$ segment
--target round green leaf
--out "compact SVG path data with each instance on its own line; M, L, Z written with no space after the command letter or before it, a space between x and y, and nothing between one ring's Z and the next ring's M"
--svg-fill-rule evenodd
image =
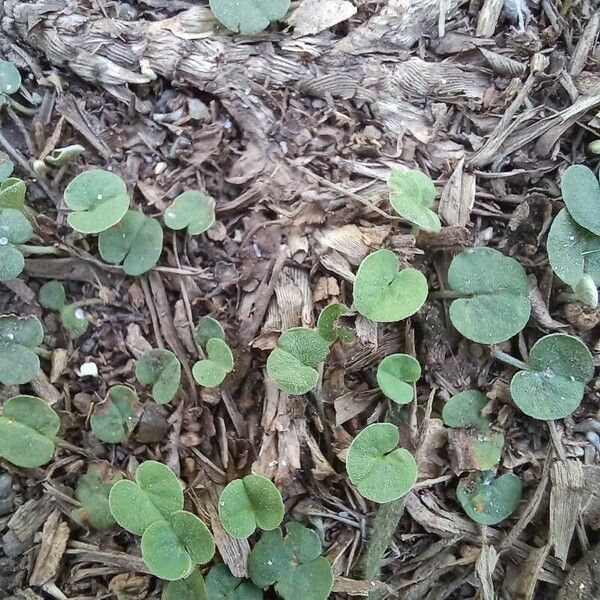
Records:
M484 471L494 468L500 462L502 451L504 444L504 436L502 433L490 432L483 434L479 434L474 438L473 447L473 454L477 470Z
M13 171L14 167L14 163L10 159L6 153L0 151L0 182L10 177Z
M12 95L18 91L21 86L21 77L19 71L12 64L7 61L0 59L0 94Z
M476 248L459 253L453 260L448 271L448 281L452 290L462 296L451 303L450 310L450 317L454 326L464 337L479 343L491 344L503 342L520 332L528 322L531 310L527 276L522 266L515 260L489 248Z
M149 569L155 576L168 581L172 581L188 577L195 565L210 562L216 549L212 535L204 523L196 516L186 511L181 510L173 513L165 520L158 520L148 527L142 536L141 545L143 559Z
M206 345L206 350L207 358L198 362L194 365L192 370L193 376L197 383L204 387L211 388L220 385L225 378L227 374L233 370L234 362L233 355L227 343L218 338L211 338Z
M24 267L24 259L22 253L15 246L27 242L33 235L33 230L30 223L19 210L8 208L2 208L0 211L0 281L4 281L17 277L22 271Z
M206 587L209 600L263 600L263 592L252 583L232 575L228 567L225 564L221 563L211 569L206 578Z
M217 320L209 316L202 316L199 320L193 334L194 339L199 346L205 348L209 340L214 338L226 341L225 333L223 328Z
M22 211L24 207L27 188L25 183L21 180L17 178L10 177L0 182L0 208L11 208L17 210Z
M375 502L384 503L394 501L408 493L417 480L417 465L415 459L409 451L403 448L396 448L399 442L399 430L395 425L388 423L377 423L368 426L357 435L350 446L348 452L346 467L350 480L364 497Z
M245 35L253 35L266 29L272 21L280 20L285 16L290 6L291 0L246 0L242 3L238 0L209 0L210 8L217 20L231 31Z
M333 575L331 565L321 554L321 544L316 534L298 523L292 522L287 527L288 535L284 538L280 529L265 532L250 553L248 564L251 579L258 586L264 588L274 584L276 592L285 600L326 600L331 592L333 585Z
M213 224L215 220L215 200L209 196L199 191L187 191L177 197L174 201L167 209L164 216L165 225L172 230L181 230L187 227L187 232L190 236L202 234L209 229Z
M562 209L555 218L548 234L547 247L549 261L553 270L559 278L567 284L573 286L577 285L586 274L590 276L596 285L600 285L600 237L578 225L572 218L566 209Z
M0 316L0 383L7 385L19 385L28 383L36 377L40 368L40 362L35 350L43 341L44 334L41 324L37 318L32 316L22 318L11 316Z
M95 405L93 414L90 420L91 429L95 437L106 443L120 443L131 433L138 423L142 410L142 406L139 402L136 392L130 388L120 384L109 389L106 399L101 403Z
M207 589L204 580L198 570L194 569L190 575L184 579L168 582L164 585L161 600L215 600L212 595L208 597Z
M137 379L143 384L152 386L152 395L155 401L160 404L165 404L170 402L175 396L179 388L181 375L181 364L175 355L171 352L165 349L153 349L141 357L137 362L135 371Z
M0 419L0 456L17 466L25 468L34 468L45 464L52 459L55 449L55 439L60 427L60 421L56 413L38 397L21 395L11 398L4 403L2 415Z
M282 334L279 339L277 348L272 351L267 360L267 372L281 390L293 395L300 395L308 392L317 385L319 376L316 369L319 363L325 360L329 352L329 345L315 330L306 328L292 328Z
M366 257L359 266L354 284L354 303L359 313L375 322L393 322L402 320L412 315L420 309L426 300L428 290L426 278L420 271L410 268L399 270L399 262L394 253L388 250L379 250Z
M510 516L518 506L521 497L522 487L520 479L512 474L504 474L495 480L490 472L474 474L458 483L457 490L457 498L468 516L474 521L483 525L495 525Z
M108 529L116 523L110 511L108 497L113 484L122 479L121 472L107 463L90 463L87 473L80 478L75 489L75 498L81 503L81 507L72 511L71 516L78 524L85 526L90 526L98 530Z
M273 530L281 524L284 514L284 507L281 495L276 486L267 478L256 475L249 475L241 479L237 479L229 483L222 492L219 501L219 516L226 532L233 537L239 539L244 539L253 534L257 527L264 530Z
M127 212L130 202L125 183L120 177L113 173L103 170L91 170L82 173L73 179L66 188L64 194L64 200L66 204L72 211L67 218L69 225L76 231L86 234L95 234L106 230L119 222Z
M567 417L578 408L583 398L585 386L592 378L594 373L594 363L592 355L584 343L572 336L558 333L548 335L538 340L531 349L528 362L529 370L516 373L511 382L511 395L515 403L525 414L540 420L551 420Z
M481 411L488 401L486 397L482 392L475 390L465 390L452 397L444 406L442 410L442 420L446 426L454 428L476 428L485 433L489 428L489 420L481 415Z
M577 300L593 308L597 308L599 299L598 294L598 288L591 276L586 274L581 279L578 283L573 286L573 291Z
M564 203L571 216L578 224L600 237L600 185L598 179L592 170L583 165L573 165L566 170L561 179L561 189Z
M98 240L98 247L103 260L108 263L117 265L122 264L125 274L132 276L138 276L148 271L156 265L160 257L163 247L163 231L158 221L146 216L141 211L128 210L122 220L112 227L100 233Z
M136 472L135 481L123 480L116 483L110 491L109 500L110 511L119 525L133 534L142 535L155 522L164 520L177 511L182 511L184 502L183 493L178 479L171 469L164 465L155 461L146 461L139 466Z
M61 322L69 334L72 339L76 339L85 334L89 327L90 319L83 309L74 304L70 304L63 307L60 312Z
M333 343L338 339L343 342L352 342L356 336L349 330L339 326L338 319L349 312L348 307L343 304L337 303L326 306L320 314L317 323L317 328L319 335L329 343Z
M392 170L387 182L390 189L390 203L398 214L411 223L426 231L437 232L442 228L438 215L430 209L435 197L436 192L435 187L431 179L421 171L415 170L404 171Z
M421 367L418 361L410 355L402 354L393 354L384 358L379 365L377 371L377 383L384 394L393 401L399 404L406 404L412 401L414 393L412 384L421 377Z
M50 281L42 285L38 293L38 299L40 304L45 308L50 310L59 311L66 305L66 294L65 289L62 283L58 281Z

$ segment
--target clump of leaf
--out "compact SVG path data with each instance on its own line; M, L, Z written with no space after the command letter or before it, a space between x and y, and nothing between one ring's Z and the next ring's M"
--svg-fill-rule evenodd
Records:
M316 534L299 523L293 522L287 526L287 534L284 538L281 529L265 532L251 551L248 561L250 576L255 585L265 589L273 584L277 593L285 600L327 600L333 585L333 575L331 565L321 554L321 542Z
M5 281L17 277L23 270L25 262L23 255L18 247L28 241L33 235L33 230L31 224L19 210L12 208L0 208L0 281Z
M585 344L573 336L558 333L548 335L537 341L531 349L528 362L523 370L516 373L511 382L510 389L514 402L525 414L540 420L551 420L567 417L577 409L582 401L586 384L592 379L595 367L593 357Z
M176 395L180 385L181 373L181 364L177 358L171 351L164 349L153 349L144 354L137 362L135 371L136 377L141 384L152 386L152 397L158 404L165 404L170 402Z
M492 472L488 471L484 473L475 473L460 481L457 487L457 498L467 515L474 521L483 525L495 525L510 516L518 506L521 497L522 487L520 479L512 474L505 474L495 479Z
M348 313L350 309L345 305L340 303L337 303L326 306L320 314L317 323L317 330L319 334L326 341L331 344L338 340L342 342L352 342L355 338L354 334L349 329L342 327L339 323L339 319Z
M452 323L463 336L478 343L490 344L503 342L520 332L528 322L531 310L527 275L521 265L515 260L489 248L477 248L459 253L453 260L448 271L448 283L452 291L445 295L454 299L449 312Z
M41 323L36 317L31 316L23 318L5 315L0 317L0 383L7 385L19 385L28 383L35 378L39 371L40 364L36 349L42 344L44 335Z
M125 182L117 175L108 171L98 169L84 172L73 179L64 191L64 200L67 206L71 211L66 220L74 230L84 234L95 234L107 230L122 220L128 210L130 201Z
M205 582L198 570L194 569L190 575L184 579L168 582L164 585L161 600L217 600L212 594L209 597Z
M209 196L199 191L186 191L179 195L167 209L164 215L164 221L166 226L173 230L178 230L187 229L188 235L192 236L201 234L208 230L215 222L215 200Z
M387 182L390 189L390 202L395 211L402 217L419 228L431 232L438 232L441 228L440 220L437 214L430 209L435 197L436 192L435 187L431 179L421 171L415 170L404 171L392 170Z
M397 447L400 440L398 427L389 423L377 423L368 426L359 433L350 445L348 452L346 467L350 480L356 487L362 496L370 500L381 503L391 502L407 494L413 487L417 479L417 464L412 454L406 449Z
M322 338L316 330L298 327L290 329L282 334L278 341L278 347L273 350L267 360L267 372L281 390L293 395L302 395L315 388L319 380L318 365L325 360L329 352L329 343Z
M56 439L60 426L60 421L56 412L39 398L34 396L20 395L8 399L3 405L0 420L0 456L18 467L31 468L42 466L51 460L54 454Z
M257 527L267 531L275 529L281 524L284 514L284 507L281 495L276 486L268 479L262 476L251 474L241 479L237 479L229 483L222 492L219 501L219 516L225 530L231 536L238 539L244 539L253 534Z
M207 388L214 388L221 384L227 375L233 370L234 364L233 354L227 343L219 337L214 337L209 339L203 349L207 357L195 363L192 370L193 377L197 383ZM203 336L196 336L197 339Z
M399 269L399 261L395 254L388 250L379 250L366 257L359 266L354 284L354 303L359 313L375 322L393 322L402 320L412 315L420 309L426 300L428 291L426 278L421 272L413 268Z
M121 472L106 462L91 463L86 473L79 479L74 493L75 499L81 503L81 507L73 510L70 515L76 522L83 526L90 526L95 529L100 530L108 529L116 524L109 507L109 494L112 486L123 478Z
M209 600L263 600L263 592L251 582L233 575L225 564L221 563L212 568L206 577L206 588Z
M210 8L217 20L231 31L245 35L253 35L266 29L272 21L280 20L284 17L289 9L291 0L247 0L243 3L238 0L209 0Z
M384 358L379 365L377 371L377 383L384 394L394 402L398 404L406 404L412 401L414 394L413 385L421 376L421 367L418 361L410 355L402 354L393 354Z
M119 525L131 533L141 536L142 557L151 572L158 577L170 581L183 579L191 575L196 565L206 563L211 560L215 550L214 540L206 525L195 515L183 510L184 501L182 488L175 474L166 466L154 461L146 461L139 466L134 481L124 480L115 483L110 492L109 501L111 513Z
M592 170L583 165L572 165L565 171L561 179L562 198L570 215L576 223L600 237L600 183Z
M95 405L94 410L90 423L93 434L100 440L107 443L121 443L131 434L139 421L142 411L142 406L139 402L136 392L130 388L120 384L109 389L107 396L103 402Z

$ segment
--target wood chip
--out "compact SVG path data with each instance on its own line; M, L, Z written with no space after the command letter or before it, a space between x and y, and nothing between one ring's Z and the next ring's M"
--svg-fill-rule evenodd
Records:
M38 551L35 564L29 580L30 585L35 586L42 586L57 576L60 564L68 542L70 534L70 530L66 522L60 520L60 511L56 510L49 517L44 526L42 533L42 541Z

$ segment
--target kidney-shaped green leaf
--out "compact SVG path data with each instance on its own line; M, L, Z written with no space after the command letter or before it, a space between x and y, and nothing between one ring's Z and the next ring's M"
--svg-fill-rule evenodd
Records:
M5 60L0 59L0 94L11 95L17 92L21 86L21 77L19 72L16 67L9 62Z
M435 187L431 179L421 171L415 170L404 171L392 170L387 182L390 189L390 203L398 214L411 223L426 231L436 232L442 228L438 215L430 209L435 197Z
M64 201L71 211L67 218L69 225L76 231L86 234L96 234L108 229L120 221L127 212L130 201L125 183L119 176L108 171L98 169L84 172L73 179L64 191Z
M464 337L479 343L491 344L503 342L521 331L528 322L531 309L527 276L522 266L515 260L495 250L481 247L462 252L453 259L448 272L448 281L451 288L460 297L452 302L450 309L450 317L454 326Z
M85 334L89 327L90 321L90 317L81 307L75 303L64 306L60 311L61 322L69 334L72 339L76 339Z
M455 395L448 401L444 405L442 411L442 420L446 426L454 428L476 428L483 433L489 429L489 420L481 415L481 411L488 401L486 397L482 392L475 390L466 390Z
M98 247L103 260L110 264L123 265L124 272L131 276L138 276L148 271L156 265L160 257L163 247L163 230L158 221L146 216L141 211L128 210L122 220L112 227L100 233L98 240Z
M204 316L199 319L193 334L194 340L203 348L205 348L209 340L214 338L226 341L224 329L220 323L215 319L209 316Z
M468 516L474 521L483 525L495 525L510 516L518 506L521 497L522 487L520 479L512 474L505 474L494 480L491 472L474 474L460 481L457 487L457 498Z
M512 379L510 388L512 397L515 403L525 414L540 420L551 420L567 417L578 408L583 398L585 386L592 378L594 373L594 360L586 345L577 338L569 335L558 333L548 335L537 341L531 349L528 362L529 370L518 371Z
M27 188L25 183L17 178L11 177L0 182L0 208L11 208L17 210L22 211L24 207Z
M7 385L19 385L28 383L36 377L40 368L39 358L35 351L43 341L44 334L41 324L37 318L33 316L21 318L13 316L0 316L0 383Z
M49 281L42 285L38 293L38 299L40 304L45 308L50 310L59 311L66 305L66 294L64 286L61 282L52 280L54 281Z
M263 592L251 582L232 575L228 567L225 564L221 563L211 569L206 578L206 587L209 600L263 600Z
M269 375L275 382L280 389L290 394L299 395L306 393L315 387L318 381L318 373L316 369L319 363L325 360L329 352L329 344L319 334L316 330L298 327L290 329L282 334L279 339L277 348L272 351L267 360L267 370Z
M142 406L139 402L136 392L130 388L120 384L109 389L106 399L101 403L95 405L94 410L90 423L93 434L100 440L107 443L120 443L131 433L138 423L142 410Z
M418 361L410 355L402 354L393 354L384 358L379 365L377 371L377 383L384 394L393 401L399 404L406 404L412 401L414 393L412 384L418 380L421 376L421 367Z
M164 349L153 349L144 354L137 362L135 371L137 379L143 384L152 386L152 395L155 401L160 404L165 404L171 401L175 396L179 388L181 375L181 364L177 358L171 351Z
M600 185L598 179L592 170L583 165L573 165L566 170L561 179L561 189L564 202L572 218L582 227L600 237Z
M229 483L222 492L219 501L219 516L225 530L234 538L243 539L248 537L258 528L265 530L273 530L281 524L284 514L284 507L281 495L276 486L267 478L252 474L241 479L237 479Z
M50 461L55 451L55 440L60 427L60 421L54 410L37 397L22 395L11 398L4 403L2 414L0 418L0 456L19 467L28 468L38 467Z
M339 325L338 321L341 317L349 312L348 306L340 303L335 303L324 308L320 314L317 323L317 330L320 336L329 343L333 343L338 339L343 342L351 342L356 338L350 330Z
M233 370L234 362L233 354L226 342L218 338L211 338L206 345L206 350L207 358L199 361L194 365L192 370L193 376L197 383L204 387L211 388L221 385L227 374Z
M291 0L246 0L242 3L238 0L209 0L209 5L216 19L231 31L240 33L244 35L253 35L266 29L272 21L282 19L286 14L290 6Z
M248 564L251 579L258 586L264 588L274 584L276 592L285 600L326 600L331 592L333 584L333 575L331 565L321 554L321 543L316 534L299 523L293 522L287 526L288 535L284 538L280 529L265 532L250 553Z
M188 235L198 235L208 230L213 224L215 220L215 200L209 196L199 191L186 191L178 196L167 209L164 216L164 221L166 226L173 230L181 230L187 228Z
M368 426L359 433L350 445L348 452L346 467L350 480L364 497L375 502L384 503L394 501L408 493L417 480L417 465L415 459L409 451L403 448L397 448L399 441L399 430L395 425L388 423L376 423Z
M216 597L208 596L207 589L203 578L198 569L194 569L190 575L184 579L167 582L163 587L163 591L161 596L161 600L216 600Z
M155 461L146 461L139 466L136 472L135 481L123 480L115 483L110 492L109 499L109 505L112 514L119 525L133 534L142 535L154 523L167 518L174 513L183 509L184 498L181 486L177 477L169 467Z
M379 250L366 257L359 266L354 284L354 303L359 313L375 322L393 322L402 320L412 315L420 309L426 300L428 291L427 280L421 272L413 268L399 269L399 261L395 254L388 250Z
M6 208L0 209L0 282L17 277L22 271L24 267L24 258L21 252L15 247L28 241L33 236L33 230L30 223L19 210Z

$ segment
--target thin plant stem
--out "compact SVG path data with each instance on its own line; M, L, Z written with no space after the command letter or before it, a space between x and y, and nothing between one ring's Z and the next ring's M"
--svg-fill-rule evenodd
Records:
M69 306L75 309L89 306L98 305L104 304L104 300L100 298L95 298L91 299L84 299L71 303Z
M53 352L45 349L43 348L38 347L33 350L37 355L46 360L52 360L53 354Z
M524 362L520 360L515 358L508 354L495 348L492 351L492 356L497 359L504 363L514 367L520 370L529 370L529 366Z
M13 97L8 96L8 101L11 107L16 111L20 113L25 115L32 116L37 114L37 109L31 108L26 107L17 101Z
M61 249L54 246L36 246L25 244L21 244L16 247L25 255L30 256L54 255L63 257L64 253Z
M465 298L469 298L472 296L469 294L464 294L450 290L437 290L439 291L434 291L429 294L428 299L432 300L433 299L454 299Z
M420 230L419 226L413 223L411 226L411 234L416 238L418 237Z

